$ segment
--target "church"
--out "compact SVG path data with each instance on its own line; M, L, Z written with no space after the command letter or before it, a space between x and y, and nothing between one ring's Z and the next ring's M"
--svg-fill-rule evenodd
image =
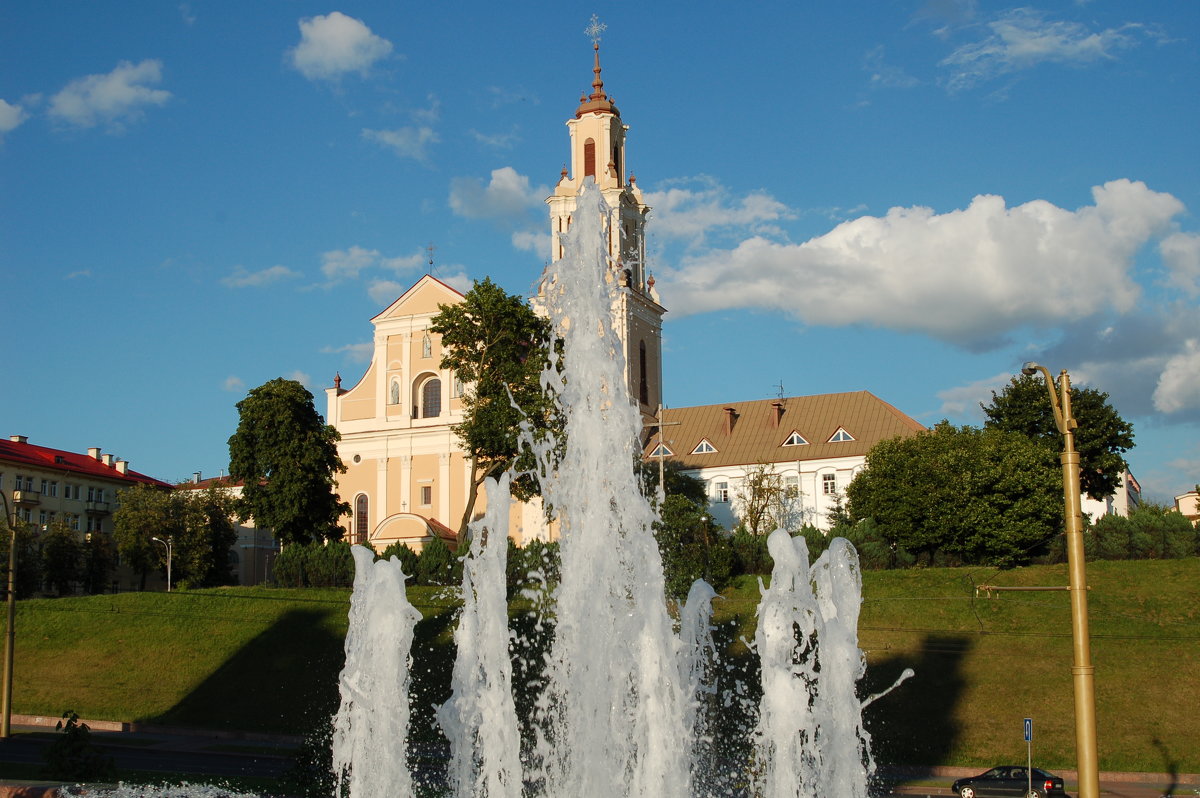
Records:
M458 444L453 427L462 421L462 384L441 365L441 338L429 329L441 306L462 301L462 293L427 274L374 318L373 355L365 374L352 388L342 388L340 376L327 391L327 422L340 432L339 454L348 470L338 478L338 494L351 505L351 516L342 522L352 543L368 543L379 551L398 541L417 549L438 537L452 542L471 490L470 463ZM562 234L569 230L584 180L594 179L609 209L609 252L616 287L613 305L614 328L624 347L629 388L645 419L651 419L662 401L661 328L664 310L645 265L645 225L649 209L626 165L626 126L603 85L598 44L594 44L592 92L583 94L573 117L568 120L570 159L547 202L551 229L551 257L555 262L563 257ZM518 543L550 536L539 502L514 505L510 512L510 536ZM485 510L486 497L480 494L474 509L477 516Z
M784 479L794 498L812 496L811 501L798 503L803 521L827 529L827 516L868 450L877 440L918 432L922 426L867 392L662 410L662 321L665 311L646 265L645 228L649 209L626 162L626 126L603 84L598 43L594 43L592 91L582 95L573 117L568 120L570 159L548 199L552 261L563 258L562 234L569 231L585 179L594 179L607 205L614 329L623 346L629 391L647 425L646 459L674 461L706 483L715 519L730 528L738 523L738 481L760 463L786 472ZM338 478L338 493L352 508L344 523L350 543L367 543L380 551L397 541L418 549L438 537L452 544L471 489L470 465L452 429L462 421L463 385L441 364L441 338L429 328L440 307L462 301L462 293L427 274L374 318L373 355L365 374L350 388L342 388L340 376L327 391L327 421L340 432L339 454L348 470ZM519 544L552 536L538 501L510 508L510 537ZM473 512L483 514L487 497L479 495Z

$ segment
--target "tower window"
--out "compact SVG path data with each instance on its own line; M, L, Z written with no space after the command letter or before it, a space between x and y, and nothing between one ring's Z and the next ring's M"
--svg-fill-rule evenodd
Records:
M649 404L647 372L646 351L645 340L639 341L639 400L644 405Z
M594 139L587 139L584 145L584 177L590 176L595 178L596 174L596 145Z

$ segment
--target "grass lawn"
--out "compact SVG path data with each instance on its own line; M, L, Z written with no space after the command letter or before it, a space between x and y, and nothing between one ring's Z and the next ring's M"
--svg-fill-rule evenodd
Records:
M82 717L235 730L304 734L335 709L349 599L347 590L223 589L21 601L18 605L13 712L57 717L70 708ZM917 675L869 708L866 718L881 762L986 766L1005 760L1024 762L1023 717L1034 718L1034 759L1049 769L1070 767L1074 760L1070 617L1067 592L1031 592L976 595L975 585L1066 585L1066 566L1042 566L1006 571L983 569L930 569L865 573L860 638L869 666L864 692L872 693L889 686L906 666ZM1200 746L1195 745L1200 687L1200 558L1188 560L1092 563L1087 567L1101 769L1200 772ZM454 596L445 589L410 588L410 599L422 614L414 650L414 713L419 733L428 735L430 707L446 698L453 659ZM741 579L715 604L720 637L741 671L752 676L755 667L740 639L752 639L758 594L756 579ZM514 607L514 625L521 626L522 612Z

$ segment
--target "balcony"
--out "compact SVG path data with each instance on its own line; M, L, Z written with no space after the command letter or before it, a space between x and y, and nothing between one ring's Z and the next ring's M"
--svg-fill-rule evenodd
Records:
M37 506L40 502L41 492L32 490L13 490L13 501L15 505L25 507Z
M110 514L110 503L106 501L87 500L85 507L85 512L90 515L97 516L104 516Z

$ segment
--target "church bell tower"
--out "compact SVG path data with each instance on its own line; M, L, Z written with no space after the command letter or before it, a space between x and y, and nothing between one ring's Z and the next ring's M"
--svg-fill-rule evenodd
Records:
M553 261L563 258L562 234L569 230L585 180L593 177L607 205L609 216L609 278L619 286L613 308L613 328L624 345L629 389L644 417L652 418L662 400L661 328L664 311L654 287L654 280L646 268L645 245L645 223L651 207L647 206L632 174L626 177L626 135L628 130L612 97L606 94L601 76L598 33L602 26L592 25L594 58L592 92L582 94L573 118L566 121L570 136L570 170L565 165L552 195L547 198L551 224Z

